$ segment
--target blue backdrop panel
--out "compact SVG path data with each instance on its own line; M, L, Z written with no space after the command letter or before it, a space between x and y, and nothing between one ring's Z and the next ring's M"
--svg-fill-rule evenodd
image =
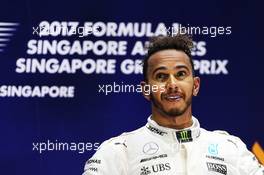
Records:
M192 56L196 61L196 72L201 78L201 90L198 97L193 98L193 114L199 119L201 126L209 130L221 129L240 137L247 145L250 150L255 143L264 146L263 129L263 52L263 16L262 3L255 1L187 1L141 1L137 0L129 1L55 1L5 0L1 2L0 21L0 112L0 135L1 139L0 164L2 174L44 174L54 175L61 174L74 175L82 173L85 161L92 156L102 141L126 131L131 131L144 125L151 111L149 104L140 93L134 92L112 93L106 94L99 90L99 85L127 84L136 86L142 79L142 75L132 68L139 68L137 60L144 58L139 45L148 41L148 37L164 24L168 30L173 25L195 26L206 29L211 28L211 33L194 34L194 39L196 46ZM89 26L90 22L102 27L98 28L97 34L93 33L82 37L80 33L72 34L60 32L44 35L45 26L65 26L68 30L78 23L78 27ZM99 67L98 59L104 64L109 64L108 70L103 73L99 70L92 71L93 66ZM146 31L142 36L136 36L134 31L137 24ZM103 53L104 46L112 42L112 49L117 45L117 50ZM139 43L137 54L131 54L137 42ZM66 96L62 97L55 93L59 88L65 89L59 91ZM215 36L214 29L220 27L221 32ZM34 94L30 93L30 88L36 88ZM43 50L50 45L47 53ZM60 66L60 71L56 70L56 66ZM74 59L76 64L71 64ZM67 52L67 48L73 51Z

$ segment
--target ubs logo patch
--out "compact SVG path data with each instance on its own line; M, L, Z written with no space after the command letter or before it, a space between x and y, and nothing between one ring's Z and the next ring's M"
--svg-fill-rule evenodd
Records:
M167 171L171 170L170 164L168 163L163 163L159 164L153 165L149 167L148 166L144 166L141 168L141 172L140 175L148 175L148 174L160 172Z
M222 164L213 163L209 162L206 162L208 169L208 171L212 171L220 173L226 175L227 173L227 166Z

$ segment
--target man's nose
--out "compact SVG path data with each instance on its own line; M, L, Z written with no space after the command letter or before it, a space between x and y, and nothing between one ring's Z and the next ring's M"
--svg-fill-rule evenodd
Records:
M175 75L170 75L170 76L166 84L166 88L169 90L174 90L178 88L177 81L174 76Z

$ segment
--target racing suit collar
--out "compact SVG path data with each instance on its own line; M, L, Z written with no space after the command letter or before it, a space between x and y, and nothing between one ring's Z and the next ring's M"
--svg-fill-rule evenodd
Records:
M152 134L162 138L164 139L168 139L170 141L174 140L175 141L181 143L194 141L196 139L200 136L200 125L198 120L193 116L192 117L193 123L191 127L186 128L179 130L171 128L169 128L161 126L154 121L150 116L146 125L146 128L151 131Z

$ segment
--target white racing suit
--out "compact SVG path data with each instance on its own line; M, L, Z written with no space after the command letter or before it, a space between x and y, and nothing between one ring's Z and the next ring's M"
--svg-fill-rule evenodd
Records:
M177 130L160 126L149 117L147 125L132 132L124 133L117 137L104 141L92 158L86 162L83 175L264 175L264 167L260 164L252 153L248 151L245 144L237 137L230 135L223 131L216 131L212 132L201 128L197 119L193 117L193 125L189 128L182 130Z

